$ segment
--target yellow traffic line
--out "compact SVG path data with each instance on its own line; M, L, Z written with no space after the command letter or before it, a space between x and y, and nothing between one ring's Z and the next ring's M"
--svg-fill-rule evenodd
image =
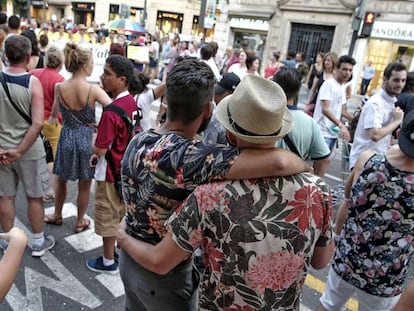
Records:
M308 274L305 280L305 285L316 291L322 295L326 288L326 283L315 277L309 273ZM358 309L358 303L355 299L351 298L350 298L346 304L346 308L351 311L357 311Z

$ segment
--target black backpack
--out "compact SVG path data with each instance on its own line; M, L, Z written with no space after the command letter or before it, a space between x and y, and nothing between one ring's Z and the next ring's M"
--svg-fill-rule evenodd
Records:
M128 142L131 140L135 133L142 131L142 127L140 125L140 120L142 116L140 108L138 108L138 117L136 121L135 128L131 119L128 115L126 111L122 108L116 105L111 104L105 107L104 107L103 111L110 111L114 112L119 115L125 124L129 132ZM122 192L122 187L121 176L117 176L115 173L115 167L112 156L109 150L105 153L105 157L115 179L114 184L116 190L121 200L123 199Z

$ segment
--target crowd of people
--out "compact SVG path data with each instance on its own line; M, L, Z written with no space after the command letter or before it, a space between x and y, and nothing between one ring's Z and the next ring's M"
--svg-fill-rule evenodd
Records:
M28 204L28 216L32 232L30 244L33 258L42 256L56 244L54 237L44 233L45 224L63 226L62 210L66 199L68 180L78 181L76 234L90 229L90 219L86 216L92 179L95 179L94 210L95 231L103 240L102 256L86 259L86 268L99 273L119 273L125 287L125 310L298 310L303 284L309 268L322 269L331 263L327 285L317 310L340 310L352 294L357 294L361 310L408 310L413 286L400 298L406 284L408 266L414 250L414 102L414 75L399 61L388 64L383 73L382 87L367 100L358 117L347 111L348 88L356 62L351 56L320 52L309 68L303 52L288 52L285 60L275 51L261 74L259 58L252 50L227 48L224 56L220 58L216 42L180 42L178 38L131 35L131 43L125 45L121 34L93 28L94 44L110 44L99 86L86 81L94 66L93 54L76 37L83 38L86 27L72 23L42 24L42 30L16 27L18 17L12 16L3 21L0 13L0 38L4 37L2 55L0 122L0 226L0 245L4 251L1 261L0 299L4 298L13 281L28 240L24 233L14 225L17 185L21 181ZM350 144L349 177L345 184L345 194L334 223L331 191L324 178L330 164L330 157L339 139ZM128 46L148 46L148 60L128 58ZM309 89L307 113L296 108L300 87ZM158 98L161 102L156 128L150 125L150 106ZM50 141L54 157L53 162L47 163L40 133ZM55 213L45 216L43 202L55 202ZM347 125L355 119L359 120L352 138ZM96 102L104 108L98 122L95 115ZM362 88L365 93L370 79L364 75ZM64 68L72 75L66 79L58 73ZM159 83L153 88L147 85L158 79ZM57 43L65 38L63 47Z

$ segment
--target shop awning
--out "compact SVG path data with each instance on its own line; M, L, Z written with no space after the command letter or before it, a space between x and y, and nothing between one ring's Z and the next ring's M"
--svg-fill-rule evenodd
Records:
M31 3L31 5L35 8L48 8L48 5L47 1L34 1L32 0Z
M247 10L245 9L237 9L239 8L229 10L228 13L229 16L236 16L241 17L256 18L265 19L269 20L274 13L276 9L268 7L266 11L266 8L261 7L260 9L251 9Z

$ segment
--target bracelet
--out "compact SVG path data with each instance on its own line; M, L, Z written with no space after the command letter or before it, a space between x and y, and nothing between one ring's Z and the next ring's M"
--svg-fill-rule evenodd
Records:
M344 197L344 201L349 203L350 201L351 203L351 198L349 197Z

